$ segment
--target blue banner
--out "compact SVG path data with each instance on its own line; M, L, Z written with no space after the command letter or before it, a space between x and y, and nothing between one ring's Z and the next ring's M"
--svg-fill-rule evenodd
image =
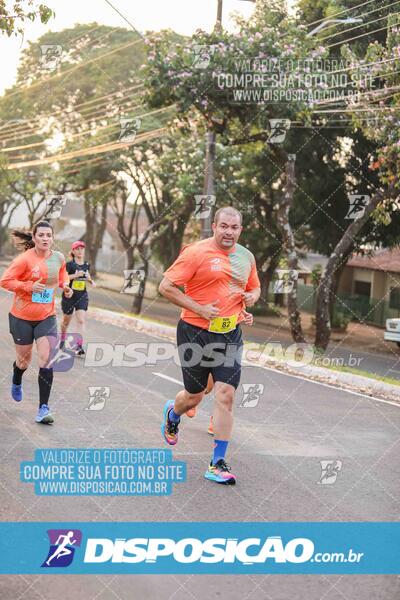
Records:
M171 522L159 523L95 523L91 522L59 523L0 523L0 574L240 574L400 574L400 523L278 523L236 523L232 522L176 523Z

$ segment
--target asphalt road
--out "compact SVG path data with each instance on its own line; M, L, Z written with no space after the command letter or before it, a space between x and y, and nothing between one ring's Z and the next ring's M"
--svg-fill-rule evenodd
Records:
M0 323L1 383L2 393L0 451L1 460L0 517L3 521L171 521L210 521L393 521L399 518L399 488L400 474L399 453L400 409L390 404L327 387L266 369L247 367L243 369L242 383L265 386L256 407L240 407L244 392L240 386L236 400L234 436L228 458L238 479L237 486L225 488L204 480L203 475L210 457L212 441L206 431L213 400L207 397L194 420L184 418L179 443L174 450L174 459L187 461L187 482L176 486L171 497L35 497L32 485L19 482L20 461L32 460L35 448L95 447L125 447L154 448L163 447L160 428L162 408L167 398L173 398L180 387L180 368L171 360L134 368L113 366L89 367L77 359L72 371L56 374L52 402L56 423L50 428L33 423L37 401L36 367L25 373L25 399L19 406L9 399L9 379L13 357L11 341L4 317ZM400 595L400 579L395 576L137 576L40 576L0 576L0 595L2 599L50 600L67 597L88 600L142 599L149 600L217 599L330 600L393 600ZM87 341L115 344L163 341L152 337L89 319ZM88 411L89 386L109 386L110 397L101 411ZM321 460L341 460L341 470L334 485L320 485ZM0 295L4 315L9 296Z
M389 352L380 353L376 352L364 351L360 348L349 347L339 342L332 342L329 346L324 359L334 366L346 366L356 368L374 374L400 380L400 351L395 344L388 343ZM112 291L99 288L90 288L90 295L93 305L103 308L125 312L130 312L132 304L131 296ZM166 302L144 299L142 310L143 316L174 325L180 313L179 308ZM289 333L284 329L257 327L257 318L252 328L248 327L245 330L245 336L248 341L263 342L280 342L285 347L293 343ZM371 328L371 334L383 339L383 331Z

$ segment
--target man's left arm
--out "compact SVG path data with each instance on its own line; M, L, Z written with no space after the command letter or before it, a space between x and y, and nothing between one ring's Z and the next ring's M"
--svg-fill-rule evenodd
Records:
M242 293L243 300L247 308L254 305L258 300L261 294L261 287L260 282L257 271L256 265L254 261L245 289Z

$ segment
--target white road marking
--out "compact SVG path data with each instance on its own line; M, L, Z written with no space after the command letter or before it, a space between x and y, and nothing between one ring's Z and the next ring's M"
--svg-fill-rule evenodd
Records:
M157 372L153 372L153 375L155 375L167 380L171 381L180 385L181 386L183 386L183 382L176 379L166 375L162 373Z

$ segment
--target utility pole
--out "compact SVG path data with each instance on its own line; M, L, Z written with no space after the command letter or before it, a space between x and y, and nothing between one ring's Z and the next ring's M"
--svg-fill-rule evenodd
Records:
M215 154L216 134L213 127L206 132L206 146L205 167L204 186L203 193L207 196L215 196L215 176L214 163L216 155ZM213 220L213 207L211 206L209 215L201 220L201 239L209 238L212 234L212 229L211 225ZM216 23L214 29L216 31L221 31L222 27L223 0L218 0Z
M206 133L206 147L205 166L204 187L203 194L209 196L215 196L215 176L214 167L215 155L216 133L212 126ZM211 225L213 221L213 207L211 207L209 216L201 220L201 238L204 239L212 236L212 232ZM214 31L222 31L223 0L217 0L217 16ZM254 3L256 0L246 0Z

